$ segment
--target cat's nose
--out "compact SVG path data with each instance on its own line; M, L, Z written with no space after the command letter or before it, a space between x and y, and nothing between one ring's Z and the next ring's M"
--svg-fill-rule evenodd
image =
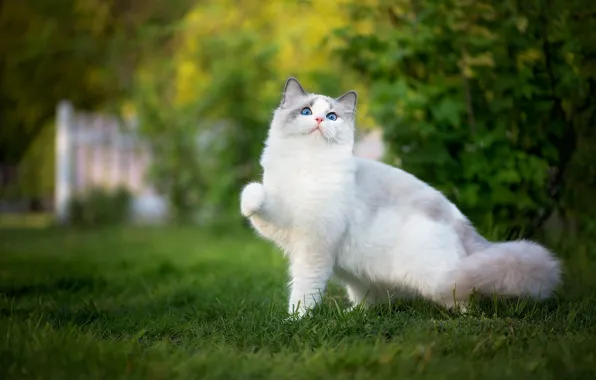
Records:
M315 117L315 121L316 120L318 124L321 124L324 119L321 117Z

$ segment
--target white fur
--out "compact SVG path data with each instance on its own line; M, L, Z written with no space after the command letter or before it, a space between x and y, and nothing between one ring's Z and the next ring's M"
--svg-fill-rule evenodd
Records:
M264 171L262 184L254 182L244 188L241 195L241 211L260 235L278 245L289 257L291 281L289 311L303 315L320 301L330 277L334 275L344 284L351 302L367 305L400 297L419 295L447 307L452 307L456 301L464 301L474 289L487 296L493 292L507 296L549 297L559 282L560 274L559 262L545 248L530 242L490 243L479 235L456 206L439 192L410 174L380 162L353 156L354 126L349 107L355 107L355 95L339 101L321 95L305 94L298 82L291 79L287 83L283 103L275 112L261 160ZM341 116L335 121L324 119L320 131L309 133L317 124L314 118L342 108ZM313 114L289 119L290 113L310 101Z

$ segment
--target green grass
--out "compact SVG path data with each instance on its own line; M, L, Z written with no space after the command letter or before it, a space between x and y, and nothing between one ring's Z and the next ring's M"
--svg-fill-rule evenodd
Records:
M215 233L187 228L116 228L97 230L0 230L0 379L76 379L99 378L185 379L200 378L218 379L411 378L444 379L552 379L596 378L596 303L593 296L596 273L594 252L585 247L563 249L560 254L574 259L566 260L565 284L556 297L545 303L489 301L477 303L466 316L446 312L427 302L415 301L383 306L368 311L344 312L345 301L342 291L333 284L323 306L311 317L297 322L286 321L286 261L276 249L249 233Z
M54 220L54 215L50 213L0 213L0 228L45 228L51 225Z

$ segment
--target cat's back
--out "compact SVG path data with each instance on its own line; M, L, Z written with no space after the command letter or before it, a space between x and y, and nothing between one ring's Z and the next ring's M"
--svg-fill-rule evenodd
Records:
M382 162L364 158L355 157L355 173L356 195L361 202L374 209L388 207L406 213L424 213L442 219L450 219L460 214L459 210L440 192L427 183L413 175L401 169Z
M354 158L356 168L355 175L356 186L360 195L368 194L392 199L397 198L403 199L423 193L433 193L435 190L428 184L409 173L401 169L376 160L359 157Z

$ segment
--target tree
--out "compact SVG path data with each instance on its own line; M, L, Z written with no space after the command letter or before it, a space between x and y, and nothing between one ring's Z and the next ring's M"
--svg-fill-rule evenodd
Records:
M161 28L180 18L193 2L189 0L179 0L166 2L132 0L126 1L104 0L36 0L32 1L4 1L0 3L0 33L3 37L0 41L0 162L16 164L47 122L54 117L56 104L63 99L69 99L79 108L92 110L108 106L116 106L131 90L137 65L142 58L159 50L172 35L173 31Z

